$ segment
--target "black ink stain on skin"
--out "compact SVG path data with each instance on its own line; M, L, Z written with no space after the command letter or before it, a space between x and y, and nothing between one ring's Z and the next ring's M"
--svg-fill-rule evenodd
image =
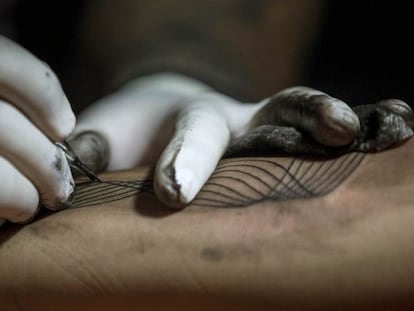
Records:
M220 262L223 258L223 252L221 249L212 247L207 247L202 250L200 256L201 254L201 258L206 261L215 263Z

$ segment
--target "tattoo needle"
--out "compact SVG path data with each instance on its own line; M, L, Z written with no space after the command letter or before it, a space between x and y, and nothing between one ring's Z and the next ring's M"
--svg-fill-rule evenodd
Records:
M101 182L101 181L91 169L82 162L73 150L67 141L62 141L64 142L59 142L55 143L57 147L58 147L64 152L67 159L69 163L69 165L77 169L83 173L85 175L92 181L94 181Z

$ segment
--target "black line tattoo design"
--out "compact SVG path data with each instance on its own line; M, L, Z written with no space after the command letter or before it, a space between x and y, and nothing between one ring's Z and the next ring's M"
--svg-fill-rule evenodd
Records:
M320 160L302 157L280 159L270 158L234 158L221 162L214 173L191 204L195 206L224 207L243 207L266 201L283 201L297 199L307 199L325 195L334 190L350 176L357 168L366 155L362 153L350 153L339 157ZM73 208L85 207L117 201L144 193L153 193L152 186L152 180L134 180L130 181L113 181L95 182L89 181L77 183L77 189L72 204Z

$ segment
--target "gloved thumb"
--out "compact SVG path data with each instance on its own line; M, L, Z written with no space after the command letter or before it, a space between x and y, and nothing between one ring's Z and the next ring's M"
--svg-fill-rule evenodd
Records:
M75 136L70 138L68 142L76 154L82 162L84 164L94 172L97 173L103 172L107 168L110 156L110 150L109 145L106 138L101 134L95 131L85 131L79 133ZM79 172L74 171L74 176L76 176Z

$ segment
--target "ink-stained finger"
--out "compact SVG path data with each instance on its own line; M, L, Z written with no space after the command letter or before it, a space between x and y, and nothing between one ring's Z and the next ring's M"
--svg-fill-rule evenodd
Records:
M159 160L155 172L154 189L158 197L164 202L170 206L176 208L182 208L194 198L215 168L227 145L230 139L230 132L227 126L225 118L221 116L213 109L209 108L204 105L194 105L182 112L176 125L176 131L173 138L164 151Z
M319 91L304 87L293 87L285 90L262 102L262 107L253 119L251 125L252 129L260 125L271 124L285 126L292 126L303 129L312 135L317 142L330 146L341 146L351 143L358 135L360 128L359 119L349 106L343 102L324 93Z
M8 39L4 37L0 36L0 97L15 105L29 117L34 124L38 127L53 141L60 141L67 137L71 132L75 125L75 117L68 101L56 76L47 64L41 61L24 49Z
M13 106L1 100L0 101L0 155L4 156L10 162L35 185L40 195L41 203L46 207L54 209L58 208L65 204L74 190L74 184L70 169L65 157L63 151L58 148L35 126L18 110Z
M405 121L409 127L414 127L414 113L410 106L408 104L401 100L397 99L386 99L380 101L375 104L382 107L383 107L401 116Z
M174 136L162 154L156 166L154 181L154 189L158 197L168 205L175 208L182 208L193 200L214 170L228 145L231 138L242 132L253 112L252 107L244 106L229 98L219 95L205 95L185 108L180 114L177 121Z
M70 145L76 154L82 162L84 164L94 172L98 173L104 171L107 167L110 155L109 145L107 141L104 136L95 131L86 131L78 134L69 140Z
M0 223L2 218L13 222L22 223L29 221L34 217L38 210L39 204L39 197L36 189L30 181L25 177L8 161L4 158L0 156L0 175L2 178L2 184L0 188Z
M139 163L147 150L154 147L150 143L153 139L154 132L160 127L160 123L165 119L165 114L169 110L161 102L156 105L149 101L144 101L145 104L140 104L140 97L123 90L99 100L82 112L78 119L78 123L72 136L75 137L82 133L89 132L97 132L108 144L110 152L107 167L108 170L120 170L133 167ZM77 146L73 146L75 151L83 153ZM71 136L68 140L72 140Z

